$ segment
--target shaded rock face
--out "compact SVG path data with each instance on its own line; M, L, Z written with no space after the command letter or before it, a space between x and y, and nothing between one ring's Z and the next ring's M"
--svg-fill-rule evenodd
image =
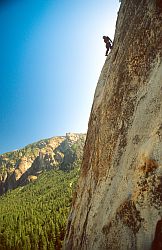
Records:
M74 195L72 207L69 217L67 231L64 243L64 249L86 249L90 250L101 249L121 250L130 249L151 249L151 246L157 245L160 233L156 236L155 234L157 222L162 220L162 6L161 1L155 0L136 1L132 0L123 0L119 11L113 48L104 65L99 79L94 98L89 124L81 171L77 191Z
M162 248L162 220L159 220L157 223L155 234L155 236L152 246L152 250L161 250Z
M59 170L68 171L75 167L76 164L82 160L83 150L86 134L79 134L67 133L65 137L55 137L48 139L42 140L36 143L29 145L22 149L4 154L0 155L0 196L7 191L16 188L16 187L25 185L36 180L39 174L43 171L47 171L52 169Z

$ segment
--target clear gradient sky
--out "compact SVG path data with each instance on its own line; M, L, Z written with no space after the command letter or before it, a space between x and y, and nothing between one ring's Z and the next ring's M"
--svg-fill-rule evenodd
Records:
M0 8L0 153L2 153L20 148L35 141L57 135L65 135L66 132L86 132L95 89L99 75L105 60L105 45L102 38L103 35L109 35L113 40L117 15L119 7L119 0L15 0L1 1Z

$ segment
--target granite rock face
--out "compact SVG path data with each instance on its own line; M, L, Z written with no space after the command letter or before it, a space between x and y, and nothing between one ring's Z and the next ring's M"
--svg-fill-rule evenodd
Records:
M67 231L64 243L64 249L75 250L104 250L109 249L113 250L137 249L141 250L150 249L162 249L160 239L162 228L160 223L162 219L162 2L158 0L123 0L119 11L113 48L104 65L96 89L89 124L81 171L77 191L74 195L71 211L69 217Z
M22 186L34 181L38 179L37 178L42 171L47 171L52 169L57 170L69 171L76 166L78 162L82 160L83 150L86 134L67 133L66 136L54 137L37 142L29 145L22 149L0 155L0 196L9 190L17 188L18 186Z

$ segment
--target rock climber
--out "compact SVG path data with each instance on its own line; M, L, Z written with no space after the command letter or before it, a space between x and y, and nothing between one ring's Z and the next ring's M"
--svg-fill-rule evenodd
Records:
M104 41L106 44L106 50L107 48L105 56L107 56L109 51L110 48L111 50L112 46L112 40L107 36L103 36Z

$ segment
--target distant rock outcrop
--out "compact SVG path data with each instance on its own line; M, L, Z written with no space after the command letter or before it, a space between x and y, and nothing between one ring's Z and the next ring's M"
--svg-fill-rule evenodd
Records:
M90 118L89 125L82 166L77 191L74 195L72 207L69 218L66 236L63 249L76 250L116 250L137 249L142 250L151 249L162 249L162 228L161 224L162 218L162 0L123 0L120 7L113 48L105 63L97 86Z
M77 161L81 161L83 153L83 149L86 135L85 134L81 134L67 133L65 137L55 137L48 139L42 140L36 143L31 144L22 149L0 155L0 195L11 189L15 189L16 187L25 185L36 180L38 176L42 171L51 169L67 171L71 170L77 163Z

